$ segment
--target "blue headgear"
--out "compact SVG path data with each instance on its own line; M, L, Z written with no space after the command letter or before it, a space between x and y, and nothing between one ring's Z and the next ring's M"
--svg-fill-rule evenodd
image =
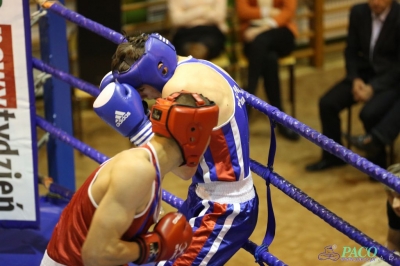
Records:
M126 83L136 88L138 88L145 84L155 87L159 91L161 92L165 84L172 76L177 66L177 55L174 47L168 40L157 33L149 34L149 37L145 44L145 53L134 63L133 63L129 69L123 72L114 71L113 75L119 83ZM159 68L160 63L163 65ZM167 71L163 70L167 67Z

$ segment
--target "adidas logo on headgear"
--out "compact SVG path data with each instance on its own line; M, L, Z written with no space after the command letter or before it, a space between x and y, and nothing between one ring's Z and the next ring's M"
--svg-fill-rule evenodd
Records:
M131 114L130 112L126 112L118 111L116 109L115 114L115 122L117 127L119 127Z

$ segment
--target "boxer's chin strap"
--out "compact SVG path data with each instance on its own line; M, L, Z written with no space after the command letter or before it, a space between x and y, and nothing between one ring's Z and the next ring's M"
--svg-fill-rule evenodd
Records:
M270 150L269 148L268 162L267 169L269 170L265 178L266 179L267 193L268 220L266 232L262 245L256 248L254 256L256 261L260 266L264 265L262 260L260 260L260 253L267 251L273 240L275 235L275 230L276 226L274 213L272 203L271 197L270 182L270 176L273 171L273 167L276 150L276 139L274 130L276 126L276 122L270 118L271 129Z

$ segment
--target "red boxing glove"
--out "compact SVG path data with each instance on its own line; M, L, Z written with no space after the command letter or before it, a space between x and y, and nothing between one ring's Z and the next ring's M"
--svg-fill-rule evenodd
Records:
M139 259L133 263L138 264L143 264L152 262L156 262L164 260L174 260L185 252L192 240L193 231L190 225L183 214L175 212L172 212L165 215L155 226L153 232L141 235L134 240L139 244L141 252Z

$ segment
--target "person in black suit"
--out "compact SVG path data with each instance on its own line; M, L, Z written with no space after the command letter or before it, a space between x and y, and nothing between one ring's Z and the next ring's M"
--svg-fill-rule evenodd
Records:
M378 123L365 135L349 136L349 140L351 144L358 148L367 152L367 154L371 154L381 151L383 146L387 145L391 145L395 140L400 132L400 97L392 107Z
M368 0L368 3L357 4L351 8L350 15L346 50L345 48L346 77L327 92L319 101L320 118L322 125L322 133L326 136L341 144L341 122L339 116L340 111L357 103L365 103L360 114L366 133L370 131L383 117L400 97L400 6L395 0ZM317 171L346 164L342 160L323 150L322 157L319 161L306 166L306 171ZM372 155L366 156L370 161L386 169L386 153L383 145L382 149Z

